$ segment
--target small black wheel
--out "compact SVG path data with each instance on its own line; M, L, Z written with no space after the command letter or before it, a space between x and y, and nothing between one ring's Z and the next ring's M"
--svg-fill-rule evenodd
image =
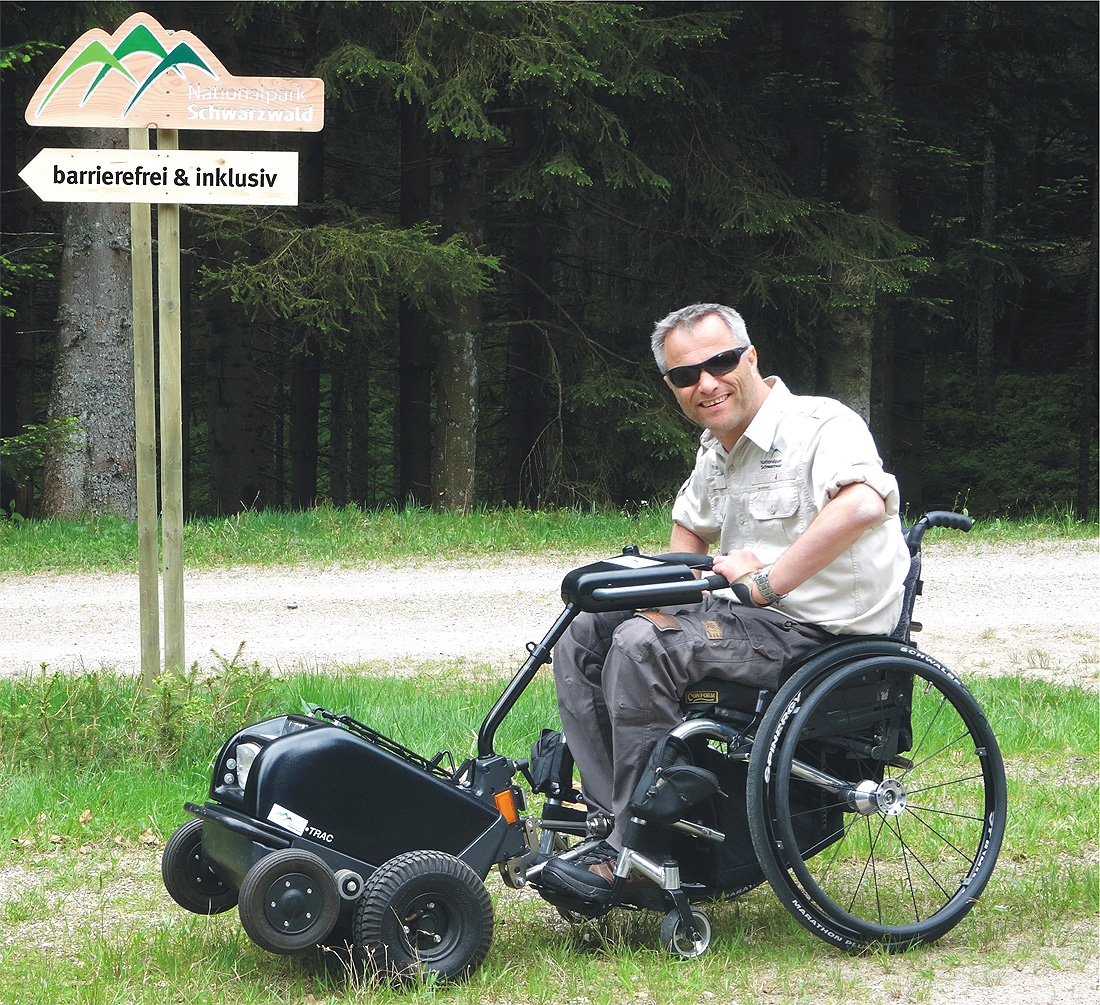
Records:
M239 894L239 912L242 925L251 939L264 950L281 955L293 955L304 951L323 941L331 932L338 919L341 901L335 878L330 868L320 857L309 851L290 848L273 852L256 863L246 875Z
M591 915L587 915L579 911L556 904L556 910L560 918L572 925L578 925L586 923L593 920Z
M179 905L196 914L212 915L224 912L236 905L238 897L236 889L218 876L204 856L202 846L202 820L193 817L178 828L170 837L164 848L161 865L162 879L169 894Z
M706 953L710 945L712 934L711 924L707 915L700 907L692 906L692 918L698 933L698 938L691 938L685 931L683 922L678 911L674 910L666 914L662 922L660 936L662 944L666 949L686 959L696 958Z
M937 940L956 925L978 900L993 871L1005 830L1007 795L1003 764L995 736L976 700L952 672L909 648L870 656L826 669L808 663L778 692L754 740L762 754L749 761L748 810L751 835L760 864L780 900L809 932L850 951L874 943L894 951ZM844 782L836 789L822 775Z
M493 911L490 896L478 874L462 860L440 851L421 850L403 853L386 862L368 878L356 912L355 929L357 951L372 970L380 977L403 980L433 974L445 980L463 979L485 958L493 934Z

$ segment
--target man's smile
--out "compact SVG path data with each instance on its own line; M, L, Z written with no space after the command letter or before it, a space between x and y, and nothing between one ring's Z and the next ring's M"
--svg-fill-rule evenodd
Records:
M699 403L701 408L710 408L720 404L730 397L730 393L727 393L715 398L707 400L704 400Z

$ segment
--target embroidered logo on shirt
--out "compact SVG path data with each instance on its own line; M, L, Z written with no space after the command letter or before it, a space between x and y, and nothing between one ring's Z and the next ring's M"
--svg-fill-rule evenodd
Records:
M782 459L780 450L777 448L771 448L760 461L760 468L763 470L770 470L782 467Z
M721 627L718 622L709 620L700 622L705 630L707 638L711 640L721 639L723 636Z

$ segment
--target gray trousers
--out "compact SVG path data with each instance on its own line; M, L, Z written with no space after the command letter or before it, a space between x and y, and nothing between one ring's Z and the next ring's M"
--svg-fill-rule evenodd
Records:
M661 612L615 612L577 617L554 649L553 668L564 735L580 773L582 789L590 815L613 813L617 825L608 839L615 848L621 848L630 799L656 741L682 720L678 698L690 685L706 677L717 677L764 689L777 690L781 667L836 637L816 626L801 624L767 608L753 609L708 594L701 603L661 608Z

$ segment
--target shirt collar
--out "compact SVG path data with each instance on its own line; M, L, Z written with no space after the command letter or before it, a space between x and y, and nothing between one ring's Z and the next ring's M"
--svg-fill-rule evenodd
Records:
M780 377L772 375L763 379L772 389L742 436L742 440L748 439L760 449L766 452L772 448L778 424L785 407L785 399L791 398L791 393ZM728 453L711 430L705 430L700 439L701 445L705 448L716 450L723 458Z

